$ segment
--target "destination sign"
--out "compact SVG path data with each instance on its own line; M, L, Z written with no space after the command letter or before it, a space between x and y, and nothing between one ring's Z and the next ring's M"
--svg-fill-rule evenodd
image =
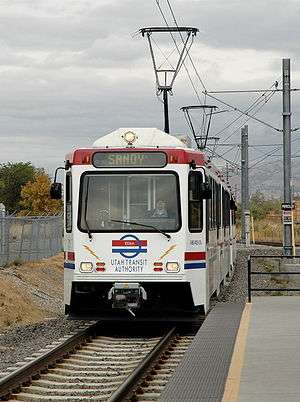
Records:
M166 154L162 152L139 152L133 151L131 152L98 152L93 155L93 165L98 168L111 167L119 168L132 167L130 168L144 167L148 168L155 167L164 167L167 162Z

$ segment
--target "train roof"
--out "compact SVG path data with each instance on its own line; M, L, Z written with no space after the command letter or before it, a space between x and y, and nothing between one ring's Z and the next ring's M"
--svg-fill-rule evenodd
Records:
M127 134L131 133L135 138L132 144L135 148L159 147L163 147L174 148L178 147L182 148L187 146L181 140L172 135L166 133L156 128L120 128L112 132L99 138L93 143L93 147L101 148L102 147L119 147L123 148L128 145L125 139Z
M91 164L94 153L98 151L102 152L117 151L121 152L136 151L162 151L167 154L168 159L168 163L183 164L189 164L194 162L199 166L205 166L217 175L221 181L225 181L222 174L211 162L205 153L194 149L188 148L186 143L182 140L164 132L156 128L120 128L112 132L99 138L93 143L92 147L77 149L67 155L66 158L70 164L79 165ZM127 132L131 138L135 137L129 147L125 139Z
M92 155L97 151L102 152L117 151L121 152L136 151L162 151L168 154L168 163L189 164L193 159L198 166L202 166L206 164L208 160L207 156L203 152L194 149L188 148L184 140L177 138L156 128L120 128L112 132L99 138L93 143L92 147L76 149L65 157L72 164L87 164L91 163ZM132 140L129 144L127 140L129 138Z

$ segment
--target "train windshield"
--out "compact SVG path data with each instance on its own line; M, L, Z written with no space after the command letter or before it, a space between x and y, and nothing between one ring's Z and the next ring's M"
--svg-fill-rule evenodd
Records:
M79 228L84 231L97 232L121 232L136 231L154 232L156 228L165 231L177 231L180 227L180 210L178 180L177 176L172 173L155 173L123 173L107 173L95 174L89 173L84 175L81 186L81 197L79 211ZM148 228L152 226L155 228Z

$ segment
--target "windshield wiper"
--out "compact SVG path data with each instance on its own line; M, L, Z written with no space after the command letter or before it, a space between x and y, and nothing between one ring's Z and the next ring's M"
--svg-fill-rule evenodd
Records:
M143 224L135 222L130 221L120 220L110 219L110 221L118 223L124 223L134 225L145 227L151 228L157 231L162 234L170 240L171 238L171 236L158 228L154 226L150 225Z
M89 239L92 240L92 236L87 220L87 206L88 198L89 182L89 178L88 176L87 181L86 193L85 200L85 204L84 219L88 235Z

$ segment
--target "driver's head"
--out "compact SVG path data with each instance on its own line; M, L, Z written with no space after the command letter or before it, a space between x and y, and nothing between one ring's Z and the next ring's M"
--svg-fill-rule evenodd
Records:
M159 200L156 205L157 210L165 210L166 206L166 202L162 200Z

